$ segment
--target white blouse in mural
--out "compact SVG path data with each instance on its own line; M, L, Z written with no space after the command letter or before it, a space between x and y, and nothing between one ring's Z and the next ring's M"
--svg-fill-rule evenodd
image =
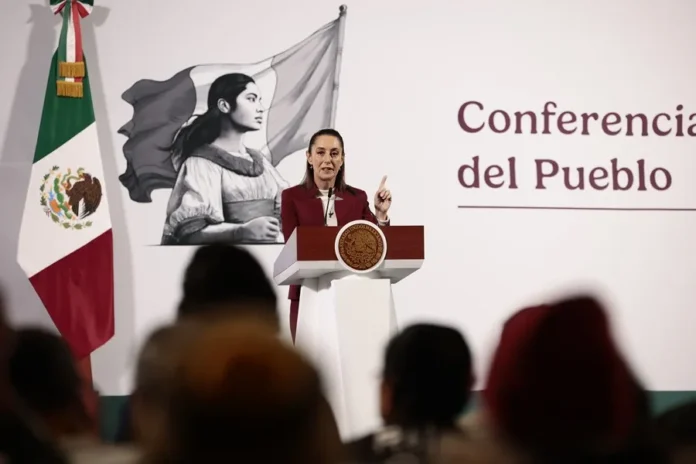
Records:
M209 225L224 223L243 224L255 218L264 216L275 217L280 221L280 204L282 191L289 186L274 167L261 153L248 149L248 154L229 153L215 146L205 145L190 155L182 165L175 185L170 196L163 233L162 244L186 244L188 237ZM278 233L277 243L283 243L283 235Z

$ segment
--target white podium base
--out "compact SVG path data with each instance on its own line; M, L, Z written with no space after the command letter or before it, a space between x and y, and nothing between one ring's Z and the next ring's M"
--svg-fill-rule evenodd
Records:
M301 292L295 342L298 349L313 362L322 376L327 398L331 405L343 440L347 440L372 432L382 424L379 405L379 389L384 351L389 340L397 329L390 279L381 278L377 273L361 274L342 272L329 274L313 279L305 279Z

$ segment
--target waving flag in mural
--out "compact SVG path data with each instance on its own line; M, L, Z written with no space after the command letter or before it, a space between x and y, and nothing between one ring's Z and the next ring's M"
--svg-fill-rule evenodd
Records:
M215 241L259 243L277 243L283 239L278 229L280 193L288 184L275 168L287 156L305 148L312 133L321 128L332 126L335 116L342 40L346 9L343 5L337 19L325 25L301 42L274 56L254 64L214 64L195 66L182 70L166 81L140 80L123 94L123 99L134 107L133 118L118 131L129 138L122 147L128 168L119 178L134 202L149 203L154 189L172 189L162 239L164 245L200 243ZM266 217L268 227L244 227L249 221ZM231 146L216 142L240 140L239 145Z

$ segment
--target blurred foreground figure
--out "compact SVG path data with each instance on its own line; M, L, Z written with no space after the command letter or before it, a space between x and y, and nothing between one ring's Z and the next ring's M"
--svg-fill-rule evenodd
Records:
M178 307L175 326L188 326L214 324L229 320L256 320L274 334L280 334L276 290L256 258L244 249L232 245L214 244L199 247L186 268L182 285L183 295ZM162 388L167 388L171 382L169 374L179 344L185 346L185 342L176 341L182 330L164 327L153 332L141 351L134 395L123 408L117 440L121 442L132 442L135 438L142 444L160 434L160 415L167 396L162 393ZM132 429L140 426L139 432Z
M36 464L67 464L68 460L51 439L47 429L18 401L11 385L9 359L15 346L15 333L7 324L3 297L0 293L0 462L11 464L29 463Z
M499 344L495 353L483 395L486 418L500 441L510 446L519 457L525 456L535 463L653 463L664 462L664 457L657 447L653 446L647 433L648 409L643 393L614 342L604 308L592 297L580 297L563 300L554 304L528 308L513 315L504 325Z
M172 389L181 356L196 332L196 324L177 323L159 328L152 332L141 349L137 360L134 384L134 389L130 402L131 414L129 418L134 441L146 455L153 450L160 449L167 438L169 419L168 415L171 402Z
M160 448L150 458L150 462L183 464L229 462L244 464L270 463L299 464L327 464L337 462L340 445L335 435L326 432L329 417L318 374L298 353L271 334L263 324L256 321L236 320L200 328L183 354L173 382L170 413L170 426Z
M102 443L94 432L94 427L83 400L83 384L69 348L61 337L45 330L28 328L17 332L10 362L9 372L12 385L21 402L48 432L53 440L68 457L71 463L133 463L137 454L132 450Z
M183 284L183 296L178 309L178 320L199 319L216 321L224 318L241 316L247 319L252 318L264 323L275 331L279 331L279 322L276 289L267 276L257 259L244 249L230 245L217 244L203 246L197 249L185 272Z
M470 349L461 333L453 328L431 324L416 324L405 329L391 340L386 349L381 389L381 412L385 425L383 429L346 445L346 454L351 463L378 463L401 462L426 463L467 463L492 462L493 455L486 452L484 448L473 442L457 427L457 419L463 412L469 400L474 379Z

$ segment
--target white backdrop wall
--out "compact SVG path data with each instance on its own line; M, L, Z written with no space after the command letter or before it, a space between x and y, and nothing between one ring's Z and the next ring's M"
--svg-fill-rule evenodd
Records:
M349 0L336 126L346 137L348 181L372 194L385 173L393 194L392 223L426 225L426 262L423 269L394 289L400 325L427 319L455 324L466 334L476 352L478 374L482 377L502 321L514 310L572 289L594 289L611 305L614 327L624 348L649 388L657 390L696 390L696 343L693 339L696 265L695 211L534 209L538 207L607 208L696 208L696 153L689 115L696 111L696 67L691 45L696 42L696 4L688 0L547 1L529 0L403 2L392 0ZM197 64L256 62L282 52L337 16L339 3L314 0L207 1L200 4L177 0L98 0L93 14L83 22L85 50L88 59L116 246L116 336L93 355L94 377L103 394L116 395L129 392L134 352L152 327L173 318L182 272L194 248L159 246L169 191L156 190L152 203L133 203L118 179L126 165L122 149L125 137L116 132L133 114L120 95L140 78L166 80L180 70ZM4 220L0 232L1 281L7 292L14 322L52 324L15 261L19 224L38 127L48 68L60 25L43 3L11 0L0 18L0 83L0 206ZM555 160L560 166L585 167L587 178L595 165L611 169L611 159L635 169L637 159L644 159L648 170L661 166L672 176L669 190L595 190L565 189L560 174L546 182L547 189L536 189L535 159ZM467 124L478 125L494 109L516 112L535 111L542 132L544 104L556 102L550 134L521 133L465 132L457 121L460 108L466 101L479 101L485 110L468 107ZM461 185L458 172L477 155L482 167L515 158L517 188L468 187ZM671 135L626 135L626 113L643 113L650 119L664 111L656 129L673 128ZM588 135L562 133L556 124L559 113L571 110L579 121L590 112ZM292 183L299 182L304 165L301 153L284 159L277 169ZM250 247L270 273L280 245ZM676 136L676 114L683 114L683 136ZM531 209L463 208L459 206L517 206ZM278 289L284 316L287 311L286 288Z

